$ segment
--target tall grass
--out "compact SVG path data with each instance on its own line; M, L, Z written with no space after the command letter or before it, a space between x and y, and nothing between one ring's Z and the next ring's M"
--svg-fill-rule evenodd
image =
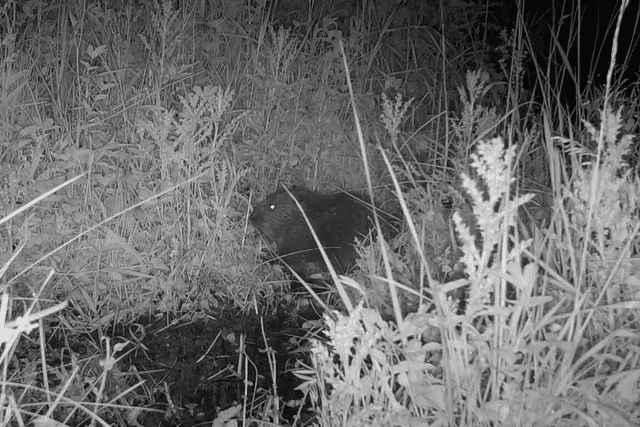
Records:
M566 151L570 156L580 155L582 160L574 170L562 161L549 131L527 136L527 144L545 145L550 155L547 167L554 184L554 210L549 227L543 230L521 218L522 208L534 198L531 194L521 195L511 187L516 183L516 148L500 139L478 140L470 157L474 179L462 172L461 181L474 213L473 231L457 212L452 217L461 247L465 279L441 284L429 277L428 287L433 297L433 311L422 304L413 313L389 323L380 316L379 311L360 304L348 313L326 317L328 340L314 342L311 364L299 372L318 415L318 425L606 425L636 425L639 419L637 386L640 370L632 360L637 360L638 290L633 258L638 230L635 174L626 161L633 137L620 133L624 124L620 110L614 113L605 98L599 129L585 121L585 139ZM475 133L479 119L473 100L460 91L466 109L457 126ZM423 262L421 272L432 270L421 249L431 244L415 232L422 224L410 224L417 257ZM467 289L463 309L448 294L462 285ZM386 280L392 296L397 289L408 290L387 271ZM397 118L383 120L392 139L397 135ZM469 93L477 95L478 76L472 74L467 81ZM598 150L594 153L581 148L594 143ZM405 220L416 222L409 211L404 208ZM396 195L402 200L401 187L396 184ZM527 230L528 238L522 238L519 230ZM609 82L615 58L614 46ZM385 111L397 111L387 104Z
M398 236L361 248L360 271L353 277L333 277L342 299L305 338L312 343L309 362L297 371L319 425L568 425L638 425L638 322L636 145L631 134L637 132L637 87L616 79L612 59L606 86L584 85L572 56L584 30L577 18L551 21L552 42L541 59L536 48L536 36L520 0L514 28L496 28L492 3L348 2L318 1L303 9L300 2L236 2L157 2L138 9L132 2L44 2L32 5L10 1L0 6L2 33L0 83L0 234L2 349L1 421L7 424L135 424L156 386L171 400L170 385L143 383L141 373L119 373L122 358L137 345L104 338L107 331L145 315L161 313L178 322L199 322L225 303L242 316L260 306L274 308L291 297L277 291L285 275L262 261L263 253L247 222L250 203L282 182L303 183L316 189L368 187L375 199L398 216ZM281 423L284 403L277 396L278 366L271 359L271 391L252 389L242 342L235 370L247 387L241 403L220 414L219 423L235 420ZM567 83L576 90L572 108L559 95ZM621 20L615 21L613 59ZM527 86L525 70L533 70L534 83ZM49 344L52 335L65 344Z

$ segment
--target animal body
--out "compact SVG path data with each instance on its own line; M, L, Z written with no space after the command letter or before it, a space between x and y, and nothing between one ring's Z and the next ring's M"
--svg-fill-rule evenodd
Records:
M354 193L342 192L327 194L314 192L304 188L295 188L290 191L302 207L337 273L344 273L354 266L357 256L357 252L354 245L356 237L362 238L368 234L373 225L373 212L368 198ZM266 240L275 245L277 255L304 278L317 270L326 271L326 267L314 238L302 214L292 198L283 188L268 196L254 207L250 220L254 226Z

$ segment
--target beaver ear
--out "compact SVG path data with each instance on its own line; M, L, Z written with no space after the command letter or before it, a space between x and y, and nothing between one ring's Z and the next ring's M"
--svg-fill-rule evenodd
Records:
M292 191L295 187L296 186L291 186L283 184L282 182L278 182L276 192L278 193L282 192L284 193L288 192L286 190Z

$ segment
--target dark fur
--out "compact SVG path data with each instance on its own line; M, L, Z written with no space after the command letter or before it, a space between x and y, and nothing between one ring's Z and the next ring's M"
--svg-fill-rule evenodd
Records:
M354 266L358 254L354 246L356 237L362 238L367 235L372 227L373 215L368 198L351 193L344 192L328 194L316 193L302 187L290 190L301 205L334 267L338 273L344 273ZM255 206L250 218L251 222L267 241L275 244L277 254L296 271L304 277L315 269L326 271L326 267L315 241L299 209L286 190L280 189Z

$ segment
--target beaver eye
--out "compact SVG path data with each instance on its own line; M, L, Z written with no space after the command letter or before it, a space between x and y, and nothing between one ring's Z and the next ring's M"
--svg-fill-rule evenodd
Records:
M276 209L275 208L275 205L271 204L273 205L270 205L269 209L272 210Z

